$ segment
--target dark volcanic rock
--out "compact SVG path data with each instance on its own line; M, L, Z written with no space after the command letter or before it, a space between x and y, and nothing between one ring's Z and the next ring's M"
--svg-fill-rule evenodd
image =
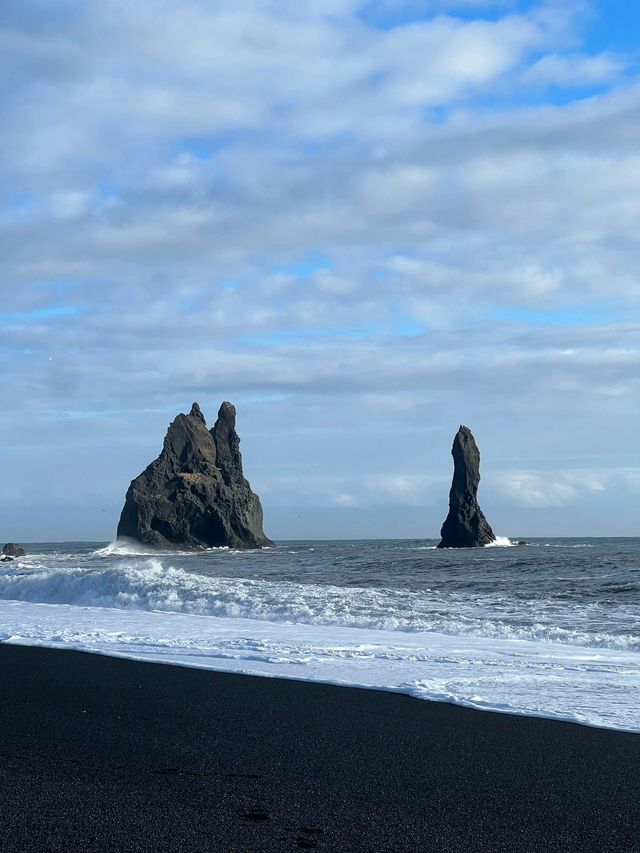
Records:
M155 547L174 547L198 550L210 547L257 548L275 544L264 535L262 510L259 497L252 492L249 482L244 478L238 437L235 431L235 407L226 402L221 405L216 425L209 431L198 404L194 403L189 415L179 414L169 427L161 454L130 484L117 530L118 537L127 537Z
M2 549L2 553L4 556L15 557L25 556L26 552L23 547L15 543L6 543Z
M460 426L453 443L452 454L454 461L454 473L449 499L449 512L441 530L441 541L438 548L480 547L494 541L496 537L478 505L477 492L480 479L480 454L471 431L465 426Z
M232 486L241 484L245 487L250 486L243 476L241 453L239 449L240 440L235 430L236 412L235 408L231 403L223 402L218 413L218 418L214 426L210 431L214 441L216 452L216 463L227 485Z

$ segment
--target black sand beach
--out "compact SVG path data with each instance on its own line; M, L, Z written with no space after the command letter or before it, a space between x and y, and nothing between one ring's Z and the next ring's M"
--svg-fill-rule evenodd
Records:
M481 712L380 692L226 674L114 659L75 652L0 645L0 850L41 853L92 851L282 851L304 849L345 851L640 851L640 735L590 728L553 721Z

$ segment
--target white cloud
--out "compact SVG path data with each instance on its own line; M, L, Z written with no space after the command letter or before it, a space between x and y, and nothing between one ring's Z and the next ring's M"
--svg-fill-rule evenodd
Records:
M335 505L340 507L347 508L355 508L360 505L358 499L354 495L347 493L340 493L334 496L334 501Z
M369 503L382 505L393 504L423 506L430 501L434 491L445 495L447 490L446 483L433 475L418 473L390 473L366 476L364 484L369 498Z
M388 70L389 76L383 91L396 102L403 104L435 104L453 101L496 79L519 63L528 51L542 44L543 36L534 22L523 16L508 16L496 22L484 21L468 22L446 17L396 28L390 31L383 46L385 61L382 67Z
M616 79L623 73L625 66L622 59L607 52L592 56L583 54L558 55L552 54L543 57L528 68L523 75L523 82L536 86L545 86L550 85L563 87L572 86L585 86L606 83Z
M522 505L536 508L557 507L565 507L580 500L585 492L605 492L607 487L601 475L586 473L580 471L536 473L522 471L506 472L497 479L500 488L508 495ZM610 472L605 472L606 479L611 479Z

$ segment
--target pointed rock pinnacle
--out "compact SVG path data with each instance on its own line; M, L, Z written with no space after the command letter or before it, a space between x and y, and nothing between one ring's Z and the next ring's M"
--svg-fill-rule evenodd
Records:
M441 530L441 541L437 547L441 548L481 547L495 540L495 535L480 508L477 499L477 493L480 480L480 454L470 429L461 425L454 439L452 450L454 465L453 479L449 497L449 512Z

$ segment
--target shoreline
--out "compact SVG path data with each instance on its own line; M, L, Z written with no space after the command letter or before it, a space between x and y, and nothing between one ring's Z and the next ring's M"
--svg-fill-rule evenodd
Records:
M347 689L371 691L407 697L414 701L448 705L478 712L545 720L594 729L617 732L624 734L640 735L640 728L626 728L602 725L573 717L564 717L548 712L529 713L519 710L512 710L502 707L480 706L460 700L420 697L399 688L367 685L278 674L255 673L230 669L219 669L207 665L183 661L179 659L174 660L136 656L128 653L98 649L78 649L65 644L54 645L38 642L30 643L21 639L20 643L10 640L0 641L0 646L7 645L38 649L46 649L75 652L85 655L113 658L138 663L191 669L199 671L278 681L291 681L306 684L315 684ZM211 618L205 616L195 618Z
M307 849L357 851L474 850L636 850L640 837L640 738L638 734L545 718L473 709L379 690L238 674L68 650L0 643L0 849L2 853L77 850L90 851L223 850L233 852Z

